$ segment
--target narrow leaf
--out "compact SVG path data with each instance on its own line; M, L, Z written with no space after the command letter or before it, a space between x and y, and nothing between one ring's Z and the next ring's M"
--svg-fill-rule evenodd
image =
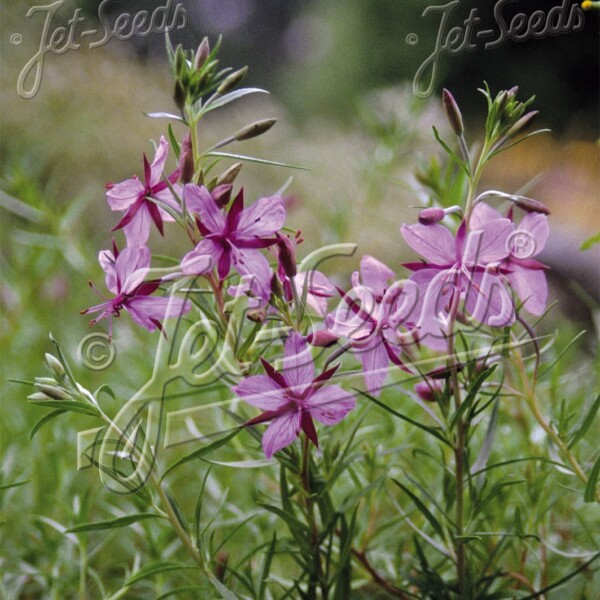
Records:
M17 482L13 483L5 484L0 485L0 491L17 487L24 485L30 482L28 481L30 480L25 480Z
M571 439L568 444L568 448L571 449L578 441L582 439L590 427L600 407L600 394L599 394L586 415L573 433Z
M63 413L68 412L64 409L58 409L46 415L37 422L32 429L30 436L30 441L34 437L38 430L49 421Z
M155 513L136 513L138 514L128 515L111 520L86 523L78 525L67 530L68 533L78 533L88 531L93 531L118 528L128 526L143 520L155 518L165 518L160 515Z
M210 98L205 104L201 113L205 113L225 105L238 99L251 94L260 93L269 94L269 92L260 88L241 88L239 89L228 93L222 96L213 96L214 99Z
M600 472L600 456L596 461L589 475L588 481L586 486L584 496L585 503L594 502L596 498L596 488L598 479Z
M260 164L290 168L295 169L308 171L309 169L305 167L264 159L243 155L225 152L211 151L206 154L206 156L211 156L224 158L228 158Z
M392 478L392 481L406 493L413 501L419 510L426 519L431 524L433 528L439 536L443 539L444 537L443 529L437 520L429 510L419 498L408 488L396 479Z
M128 578L123 587L128 587L141 580L159 573L170 571L188 569L193 569L197 570L198 566L192 566L172 561L156 561L144 567Z
M171 113L163 112L153 112L151 113L144 113L146 117L155 118L165 118L175 120L181 122L184 120L179 116Z

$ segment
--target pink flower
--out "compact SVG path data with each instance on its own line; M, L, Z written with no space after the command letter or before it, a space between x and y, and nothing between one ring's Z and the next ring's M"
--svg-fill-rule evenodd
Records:
M268 362L260 358L267 374L248 377L232 388L234 392L250 404L263 410L262 414L248 422L246 426L254 425L267 421L272 421L263 435L262 444L266 457L271 458L273 454L292 443L302 430L318 448L318 439L313 419L326 425L334 425L341 421L355 406L354 398L337 385L325 385L336 371L337 366L314 377L314 364L307 344L300 334L292 332L286 341L282 372L277 372Z
M260 199L249 208L243 209L243 189L239 193L225 216L206 187L189 184L184 187L183 195L188 211L198 214L197 224L201 233L204 237L194 250L184 256L181 266L184 273L193 275L206 273L206 256L210 258L209 269L216 265L219 278L223 280L227 277L232 265L241 275L254 279L253 289L259 297L268 300L270 293L271 268L266 258L261 254L260 250L276 243L275 233L282 227L286 216L282 199L278 197L269 197Z
M151 331L162 328L160 321L164 319L179 316L189 311L191 307L190 302L179 298L159 297L150 297L158 288L162 280L143 281L149 271L151 257L149 249L144 246L127 246L120 254L113 242L113 252L108 250L100 252L99 261L105 273L106 286L115 296L111 299L106 299L102 303L84 310L82 314L100 312L99 316L90 321L90 327L104 318L109 319L109 334L112 338L112 316L119 317L121 309L126 309L136 323ZM98 295L103 297L97 290L93 288Z
M347 294L343 296L342 302L336 311L327 315L326 324L330 333L350 339L352 348L362 364L366 386L371 394L379 394L386 376L389 362L406 369L400 358L402 338L397 329L405 320L410 305L410 297L402 292L401 288L390 284L395 278L395 273L384 264L370 256L363 256L360 265L360 272L354 272L352 279L354 299Z
M523 302L524 308L533 315L540 315L544 312L547 300L548 288L544 270L549 267L532 258L542 251L549 235L549 226L547 216L540 212L528 212L517 226L513 226L513 230L507 240L508 254L500 263L499 271L507 277L512 287ZM481 229L489 223L502 219L501 214L486 204L478 202L473 211L470 225L473 230ZM512 209L509 214L512 222Z
M163 235L163 221L173 221L172 217L149 198L154 198L170 206L179 213L180 208L166 182L162 180L162 176L168 152L168 144L162 135L152 165L143 154L144 174L144 184L135 176L116 185L108 184L107 201L113 211L125 211L125 214L113 230L123 229L127 240L127 245L144 245L148 240L152 220ZM179 195L181 187L175 183L180 175L178 169L167 177L172 186Z
M455 239L446 227L438 224L427 225L415 224L411 226L403 225L401 231L405 241L429 262L408 263L404 266L414 271L410 278L417 286L418 298L411 316L416 320L419 337L426 344L435 349L444 349L446 345L447 324L446 320L454 294L459 294L465 303L466 310L474 320L495 327L501 327L511 324L515 318L512 300L504 285L506 278L499 270L499 265L508 257L507 240L513 229L512 223L507 219L497 219L484 224L478 229L467 234L464 222L460 226Z

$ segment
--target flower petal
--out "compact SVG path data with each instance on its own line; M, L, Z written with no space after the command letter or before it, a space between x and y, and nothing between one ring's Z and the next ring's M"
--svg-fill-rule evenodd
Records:
M274 453L282 449L292 443L299 435L301 425L300 424L301 414L300 410L294 410L274 419L273 420L263 435L262 442L263 448L266 456L269 460Z
M546 307L548 292L548 287L546 277L543 270L529 269L519 265L511 265L511 271L508 275L509 281L519 297L524 303L524 308L530 313L537 316L542 314Z
M386 265L378 260L368 255L362 257L360 264L360 274L363 285L371 289L376 296L382 297L387 289L389 280L393 280L395 276L394 272Z
M183 198L187 208L190 212L194 212L198 214L204 226L212 233L221 233L225 232L226 222L225 216L216 204L209 191L203 186L200 187L193 184L186 184L183 189Z
M301 394L312 382L314 378L314 365L309 346L305 339L298 332L292 332L287 339L285 345L285 357L283 360L283 366L282 373L287 384L297 393Z
M549 224L546 215L538 213L528 213L523 218L517 228L518 231L525 231L530 233L535 243L535 249L530 256L534 256L540 253L544 248L549 235Z
M375 395L379 394L384 381L387 375L387 371L389 360L387 351L379 335L377 335L366 348L354 347L353 350L362 364L365 384L370 394Z
M474 208L471 216L470 225L470 230L479 229L486 223L493 220L503 218L503 216L496 210L485 203L479 201Z
M214 265L218 260L223 252L223 248L218 244L209 239L205 239L200 241L196 248L188 253L182 258L181 267L183 273L190 275L199 275L211 270Z
M250 278L250 287L258 296L264 300L268 300L270 296L271 290L270 284L272 272L267 260L258 249L241 249L231 246L231 256L234 268L248 281Z
M151 187L155 186L162 178L164 167L168 153L169 145L163 136L161 136L155 156L150 168L151 173L149 185Z
M121 251L115 262L115 272L119 291L124 294L132 293L142 282L147 274L150 264L151 257L150 250L145 246L128 246Z
M286 214L282 198L278 196L274 196L260 199L252 205L242 211L239 217L236 232L236 239L241 240L247 240L257 237L267 237L272 235L282 227L285 221Z
M401 229L401 233L404 239L409 245L413 249L428 260L438 265L446 265L451 264L455 261L456 247L454 238L451 233L446 227L437 224L429 225L424 225L417 223L410 226L402 225Z
M477 272L472 275L472 281L467 291L466 304L467 311L471 314L472 318L481 323L485 323L492 327L502 327L512 324L515 319L513 302L503 283L503 278L489 268L484 272Z
M463 263L471 265L479 265L484 266L490 263L500 261L508 256L510 249L508 246L508 241L510 236L514 230L514 224L508 219L502 218L483 223L479 229L474 230L469 233L466 242L466 246L463 255Z
M255 375L244 379L238 384L232 388L232 391L242 398L249 404L261 409L270 411L282 408L289 402L284 396L282 388L272 379L266 375Z
M124 181L114 186L107 192L106 197L111 210L116 211L126 210L132 204L143 194L145 190L144 185L140 182L138 178L134 176L133 178Z
M188 312L191 308L191 303L181 298L167 296L163 297L140 296L128 299L125 305L133 320L140 325L151 331L157 328L156 322L161 321L168 318L179 317Z
M123 227L128 246L141 246L145 245L149 238L152 220L151 216L145 201L140 206L129 222Z
M113 252L109 250L104 250L99 253L99 262L105 273L105 280L107 289L111 291L115 295L119 293L118 289L116 266L116 261Z
M318 421L326 425L333 425L338 423L354 408L356 403L353 396L336 385L329 385L321 388L311 395L307 403L311 416Z

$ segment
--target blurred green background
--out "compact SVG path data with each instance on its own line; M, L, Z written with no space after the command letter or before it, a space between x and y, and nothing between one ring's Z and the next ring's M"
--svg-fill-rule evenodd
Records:
M484 185L512 193L527 186L528 194L551 206L554 245L548 249L547 262L557 261L554 296L561 304L545 325L549 332L558 326L566 337L583 326L589 329L576 351L589 382L598 351L593 316L598 300L598 247L582 255L576 251L581 241L599 229L600 162L597 142L599 127L598 13L586 12L583 30L519 42L509 40L493 50L482 48L442 57L434 94L426 100L412 94L414 73L435 48L440 13L421 15L433 2L410 0L360 1L184 0L189 19L186 30L173 33L172 40L194 48L206 34L213 44L223 34L222 65L251 68L246 83L268 89L272 95L246 99L205 119L200 139L207 147L255 119L276 116L280 121L268 134L232 150L307 167L307 172L247 164L240 178L250 200L274 192L293 176L288 224L304 230L304 254L326 243L358 242L358 256L340 264L336 282L343 286L361 254L373 254L400 272L400 263L408 255L397 230L402 220L413 221L425 198L413 174L437 149L430 126L447 131L438 96L443 86L451 89L463 110L470 144L480 140L485 104L477 89L486 81L493 91L519 85L521 98L535 94L540 127L551 127L553 133L529 141L492 164ZM112 41L101 47L46 55L40 91L31 99L20 98L15 87L20 72L39 47L44 19L41 12L26 16L34 1L3 2L1 11L0 260L2 439L2 480L37 479L25 500L16 489L4 495L1 520L10 522L9 541L24 536L24 548L42 542L29 521L32 511L59 517L61 503L81 485L73 469L76 426L65 419L28 442L32 425L41 416L24 402L29 389L7 382L7 378L28 379L41 374L43 353L52 350L47 335L51 330L76 364L76 346L89 331L80 310L96 302L87 285L89 278L104 286L96 254L109 245L115 218L106 205L104 185L141 173L141 152L152 153L151 141L166 132L166 121L148 119L143 112L174 110L162 34ZM101 373L80 368L81 381L93 389L109 377L124 397L142 383L149 366L144 350L155 345L154 335L134 329L127 317L117 320L115 342L120 361ZM98 1L66 1L57 11L52 26L64 25L80 7L85 29L97 27ZM494 27L494 3L466 1L458 2L450 23L457 26L476 8L481 30ZM113 1L103 3L111 23L122 13L164 6L165 2ZM559 0L505 2L502 12L508 22L516 13L561 6ZM152 238L157 251L179 255L188 249L169 238ZM419 36L414 46L406 41L409 33ZM566 2L567 13L578 3Z

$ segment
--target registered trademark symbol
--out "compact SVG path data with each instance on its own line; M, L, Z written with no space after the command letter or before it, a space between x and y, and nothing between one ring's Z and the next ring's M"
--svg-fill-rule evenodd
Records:
M419 39L418 35L414 33L411 33L407 35L405 40L407 44L411 45L412 46L416 45L418 43Z
M536 242L532 234L524 230L516 230L508 238L506 242L506 248L513 257L519 259L528 259L536 253Z

